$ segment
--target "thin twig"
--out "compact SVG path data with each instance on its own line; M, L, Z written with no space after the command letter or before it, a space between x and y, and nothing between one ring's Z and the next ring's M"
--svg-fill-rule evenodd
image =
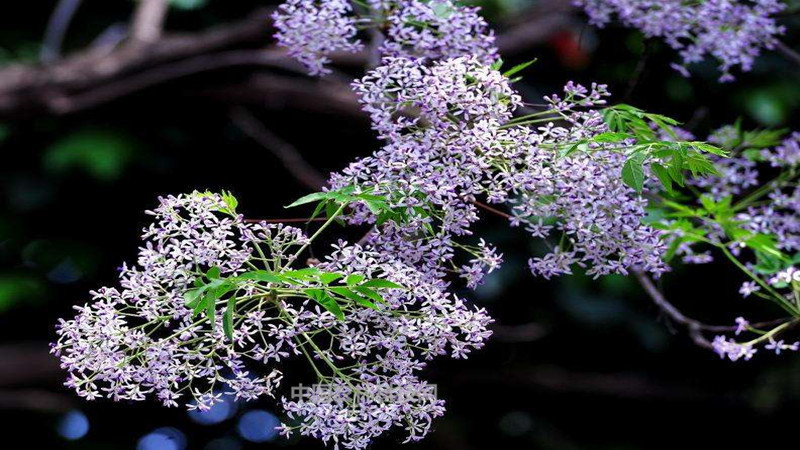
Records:
M316 191L321 189L326 184L325 177L304 159L300 153L290 144L269 130L248 111L242 107L231 109L230 116L234 124L250 137L278 158L290 174L302 184Z
M483 209L505 218L509 219L513 219L515 217L511 215L493 207L483 203L476 200L470 200L471 203Z
M623 102L629 102L643 76L650 54L650 47L647 41L645 41L642 55L639 59L630 79L627 88L623 97Z

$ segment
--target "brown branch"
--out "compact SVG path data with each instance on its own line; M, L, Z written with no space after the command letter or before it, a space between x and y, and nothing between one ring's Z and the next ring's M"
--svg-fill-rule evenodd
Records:
M282 52L274 50L238 50L214 54L203 55L165 65L130 76L78 95L55 95L48 99L50 109L59 114L64 114L84 110L134 93L173 80L195 74L239 66L263 66L299 70L298 66L286 59Z
M468 200L473 204L481 208L499 216L503 217L507 219L512 219L515 217L511 215L493 207L483 203L476 200Z
M278 158L290 174L301 183L313 190L318 191L325 185L326 180L319 171L309 164L293 146L269 130L243 107L238 107L231 110L230 116L234 124L238 127L247 135Z
M324 217L316 217L314 218L297 218L275 219L244 219L244 222L249 223L302 223L323 221L327 221L328 219Z
M661 292L654 284L646 273L639 271L634 271L634 275L640 284L656 305L674 321L683 325L688 328L690 337L698 345L705 348L713 348L710 341L706 339L702 332L704 329L715 328L704 324L683 314L669 302Z
M161 37L163 26L169 6L168 0L138 0L139 4L134 13L133 22L131 28L131 36L132 44L137 45L156 42Z

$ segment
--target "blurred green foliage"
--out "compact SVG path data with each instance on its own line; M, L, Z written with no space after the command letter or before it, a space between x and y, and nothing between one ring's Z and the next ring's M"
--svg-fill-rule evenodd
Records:
M132 139L124 134L117 131L88 129L69 133L55 142L45 150L42 159L44 169L51 174L60 175L67 173L73 170L78 170L99 180L108 182L121 177L127 165L134 161L136 157L136 146Z

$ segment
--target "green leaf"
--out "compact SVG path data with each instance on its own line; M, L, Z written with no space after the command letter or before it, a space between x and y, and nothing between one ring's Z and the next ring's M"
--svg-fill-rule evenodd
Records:
M382 279L372 279L360 285L361 287L376 288L402 289L403 287L400 285L390 281Z
M536 62L538 59L532 59L532 60L519 64L515 66L503 73L503 76L509 78L525 69Z
M221 271L220 268L215 266L209 269L206 274L207 278L212 279L219 279Z
M359 305L367 307L373 309L377 310L379 309L375 304L364 297L359 295L348 288L344 287L331 287L330 290L334 293L344 297L353 301Z
M215 300L216 302L216 297L214 293L209 291L206 295L204 301L206 309L206 315L209 321L212 331L216 325L215 323L216 307Z
M668 171L665 167L658 163L653 163L651 166L651 171L654 173L668 193L673 194L674 192L673 185L673 181Z
M317 192L304 196L284 208L290 208L310 203L326 199L329 193L323 192Z
M777 249L776 239L772 236L765 234L761 234L759 233L744 241L748 248L750 248L765 255L782 260L789 261L789 258Z
M119 131L92 129L86 129L73 132L59 139L45 150L41 160L45 170L51 174L60 174L76 170L81 171L101 181L107 182L116 180L123 176L126 168L136 161L137 155L141 155L135 140Z
M625 163L622 170L622 178L623 182L632 188L638 193L641 193L643 189L645 179L642 165L646 155L640 154L635 154L628 159Z
M311 267L302 269L286 271L282 273L283 276L303 281L312 281L318 279L322 273L319 269Z
M344 277L344 274L340 273L322 273L319 277L320 280L323 284L327 285L335 281Z
M352 274L346 277L346 283L348 286L352 286L361 283L366 277L360 274Z
M226 336L229 340L233 341L233 320L235 313L235 307L236 299L233 297L228 300L226 309L223 314L223 330Z
M379 303L386 303L382 296L370 288L359 286L351 288L360 294L371 299L372 300Z
M246 280L254 280L269 283L278 284L284 281L277 275L272 272L267 271L263 270L257 270L244 273L235 278Z
M202 295L205 290L203 289L194 289L184 292L184 298L187 308L194 309L199 301L201 301Z
M307 289L306 291L311 299L313 299L340 320L344 320L344 314L335 299L321 289Z
M634 137L629 134L625 133L613 132L606 132L595 135L591 139L591 141L599 143L613 143L622 141Z

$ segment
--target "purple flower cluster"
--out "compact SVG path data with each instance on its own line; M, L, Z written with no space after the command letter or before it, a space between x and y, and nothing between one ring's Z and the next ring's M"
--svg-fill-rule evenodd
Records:
M93 293L94 302L79 308L75 319L59 321L58 338L52 349L71 376L66 384L87 399L140 400L151 394L168 407L183 402L191 409L208 409L226 394L247 400L274 395L283 375L276 365L288 358L305 357L323 386L346 391L346 402L339 396L303 401L282 400L284 408L297 425L282 425L283 432L295 431L356 449L365 448L371 440L396 425L405 426L410 440L421 439L430 428L432 419L444 413L444 402L431 396L389 396L393 392L425 391L428 385L417 376L428 360L441 355L464 359L474 349L480 348L491 333L486 328L491 321L484 310L468 307L463 301L446 292L447 284L395 259L393 255L341 243L315 269L345 280L383 279L408 288L381 290L381 301L372 308L356 304L341 304L342 318L302 293L315 289L300 278L286 284L276 283L272 274L265 285L241 274L261 265L276 275L287 269L310 240L299 229L277 225L245 223L221 195L196 193L161 199L161 205L150 213L156 220L145 232L137 266L123 266L119 288L104 288ZM233 297L214 302L212 319L194 314L185 297L205 277L238 280ZM225 332L224 318L232 301L236 306L229 335ZM374 401L377 392L382 392L381 403Z
M444 413L444 402L424 393L429 392L427 383L419 379L417 373L426 366L425 361L441 355L465 359L471 350L481 348L491 332L486 329L491 320L482 309L469 308L464 302L445 291L447 284L429 277L386 253L381 253L355 245L340 243L321 266L326 270L369 276L380 274L408 288L383 296L387 303L379 310L361 308L349 312L345 321L332 322L317 330L307 330L308 335L322 330L331 337L317 356L322 360L321 371L329 364L334 374L324 386L326 392L335 391L339 395L324 395L319 391L309 399L298 401L283 400L283 405L290 416L299 420L300 424L293 428L284 425L286 431L297 430L302 434L341 443L347 448L365 448L373 439L394 426L401 425L407 430L408 440L419 440L429 431L432 419ZM414 391L420 395L400 395Z
M119 288L103 288L92 292L93 303L76 307L78 314L73 320L60 320L57 330L59 338L52 349L70 375L67 385L89 400L102 397L118 400L144 400L146 394L152 394L166 406L177 406L178 400L188 398L195 407L206 408L219 399L216 391L221 380L227 378L228 393L247 398L270 395L282 377L280 371L269 368L263 376L252 376L244 367L245 352L237 351L225 342L221 327L194 320L190 309L185 306L184 294L202 271L217 266L223 274L237 274L251 256L252 243L274 233L290 244L305 240L299 230L269 226L246 226L238 219L218 213L226 206L218 195L195 194L161 198L159 207L147 213L155 216L155 222L143 232L144 246L140 248L137 266L122 265Z
M573 4L584 9L588 15L592 24L601 27L610 22L615 15L625 26L639 29L648 37L661 38L674 49L680 52L682 64L673 66L688 77L686 66L701 61L708 55L718 59L722 74L719 81L732 81L731 69L738 66L744 71L749 71L762 48L772 49L777 42L776 36L785 32L784 27L777 24L774 15L786 8L785 4L778 0L707 0L695 2L688 2L681 0L573 0Z
M643 224L646 201L620 180L624 157L617 151L598 148L565 158L559 151L573 143L608 131L598 111L587 108L605 104L605 86L593 86L591 90L569 83L563 97L555 96L546 99L551 108L547 113L568 126L557 126L551 122L535 130L512 119L521 99L505 76L474 58L459 58L441 61L429 66L416 60L392 58L354 84L385 145L373 155L356 162L332 178L333 189L354 185L391 199L394 208L408 212L406 223L389 222L377 227L369 240L379 251L397 254L402 260L438 277L455 270L473 287L480 282L479 265L493 270L499 262L492 251L460 266L454 262L456 251L465 247L455 239L471 234L470 225L478 219L476 200L481 195L490 203L506 205L513 213L509 217L513 226L522 226L535 237L546 238L557 232L564 235L551 254L530 261L532 273L547 277L568 273L575 264L588 267L591 274L626 273L631 266L658 274L666 270L661 258L664 251L659 232ZM374 223L378 218L367 208L362 208L350 219L356 223Z
M288 0L273 14L278 44L288 49L291 56L297 59L307 67L311 75L323 75L331 71L324 66L330 63L330 55L335 52L357 52L364 48L357 36L359 29L374 29L377 35L375 45L380 57L398 57L429 60L435 60L472 55L488 65L498 58L494 35L483 18L478 13L480 8L463 6L452 0L404 0L370 0L354 8L345 0Z
M357 52L364 47L356 38L358 32L356 19L352 14L352 8L348 0L286 0L273 15L274 25L277 30L276 37L278 44L288 49L290 55L307 67L311 75L324 75L330 71L324 66L330 62L329 55L335 52Z
M756 333L757 337L749 341L743 342L738 342L734 339L730 339L723 335L717 335L711 344L713 350L723 359L728 359L732 361L742 360L750 360L759 350L758 346L761 344L763 349L773 351L777 356L783 352L800 351L800 342L787 343L783 340L775 340L774 336L786 326L788 322L778 326L769 331L764 331L756 329L750 322L742 317L736 318L736 327L735 334L738 336L744 333L751 332Z
M493 31L489 29L487 23L479 14L479 8L461 6L454 0L409 0L396 2L387 17L386 39L381 48L383 55L396 57L419 58L434 60L452 58L469 55L488 65L498 59L498 54L494 44L495 39Z
M708 192L713 198L720 200L726 197L738 197L759 186L759 165L762 170L796 170L800 165L800 133L794 132L785 139L777 147L763 149L755 153L736 154L729 158L715 158L714 163L720 174L693 179L691 184ZM768 201L752 204L736 214L735 219L741 223L743 228L752 232L774 236L777 241L777 247L790 254L800 251L800 223L797 219L800 214L800 186L786 186L778 184L767 195ZM711 135L709 140L723 145L731 135L731 127L724 127ZM760 163L767 163L771 167L766 169ZM731 251L737 252L738 247L734 246Z

